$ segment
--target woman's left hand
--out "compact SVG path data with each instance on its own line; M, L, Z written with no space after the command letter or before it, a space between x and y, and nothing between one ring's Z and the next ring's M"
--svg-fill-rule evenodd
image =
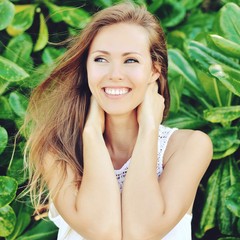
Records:
M164 108L165 108L164 102L164 98L158 93L158 86L155 80L153 83L149 84L148 88L146 92L145 97L143 101L138 107L137 112L137 116L138 122L140 127L148 127L150 126L158 129L159 126L162 121L163 117Z

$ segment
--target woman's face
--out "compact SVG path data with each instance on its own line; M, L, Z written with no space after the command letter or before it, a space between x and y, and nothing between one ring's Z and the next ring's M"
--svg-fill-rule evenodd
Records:
M112 115L126 114L132 111L143 101L148 84L154 81L159 77L159 73L154 71L149 48L148 32L142 27L134 24L122 23L107 26L100 30L94 39L90 47L87 62L87 70L89 87L94 97L105 112Z

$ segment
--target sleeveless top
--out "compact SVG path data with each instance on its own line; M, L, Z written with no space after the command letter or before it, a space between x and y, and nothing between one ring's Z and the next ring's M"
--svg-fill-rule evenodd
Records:
M84 240L84 238L82 237L68 225L57 211L53 203L51 201L49 209L49 219L54 222L57 227L59 228L57 240ZM192 215L186 214L179 222L162 240L191 240L191 225ZM163 159L164 153L168 143L169 138L176 129L177 128L170 128L160 125L159 129L158 144L158 157L157 170L157 175L160 176L163 170ZM121 192L122 191L124 180L129 166L130 160L128 160L122 167L121 169L115 170L116 177L118 181Z

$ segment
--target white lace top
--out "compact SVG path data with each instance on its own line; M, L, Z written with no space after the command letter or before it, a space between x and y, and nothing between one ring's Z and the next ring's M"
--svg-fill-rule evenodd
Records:
M55 224L59 229L58 236L57 240L83 240L85 239L72 229L70 227L59 214L56 209L52 202L49 210L49 217ZM162 240L191 240L191 225L192 215L186 214L179 222ZM174 128L170 128L160 125L159 131L158 144L158 158L157 169L156 171L158 176L160 176L163 170L163 156L169 139L173 132L178 129ZM130 161L129 159L122 167L121 169L115 170L115 172L119 185L121 191L122 191L124 180L127 173L128 168Z

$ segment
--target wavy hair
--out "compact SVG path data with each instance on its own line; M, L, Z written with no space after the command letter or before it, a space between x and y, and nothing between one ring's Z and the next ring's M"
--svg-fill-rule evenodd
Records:
M132 3L121 3L97 12L93 17L91 21L71 43L66 52L61 58L57 65L46 80L33 90L30 100L25 121L25 127L28 131L26 148L25 149L25 157L29 171L29 190L34 206L37 207L44 199L46 200L52 193L57 194L66 175L66 168L67 164L72 167L76 175L76 181L79 185L84 168L83 161L83 152L82 135L89 108L91 93L88 84L86 63L90 46L95 36L103 27L119 23L129 23L139 25L146 29L149 33L150 51L151 57L153 62L157 62L161 67L161 74L158 81L159 92L165 99L165 107L164 116L166 116L169 108L170 99L167 81L167 73L168 63L166 45L163 31L157 18L147 11L145 7L138 6ZM51 152L56 159L54 168L59 164L62 171L63 177L55 190L45 195L46 183L44 179L51 174L54 169L48 169L48 171L44 168L45 154Z

